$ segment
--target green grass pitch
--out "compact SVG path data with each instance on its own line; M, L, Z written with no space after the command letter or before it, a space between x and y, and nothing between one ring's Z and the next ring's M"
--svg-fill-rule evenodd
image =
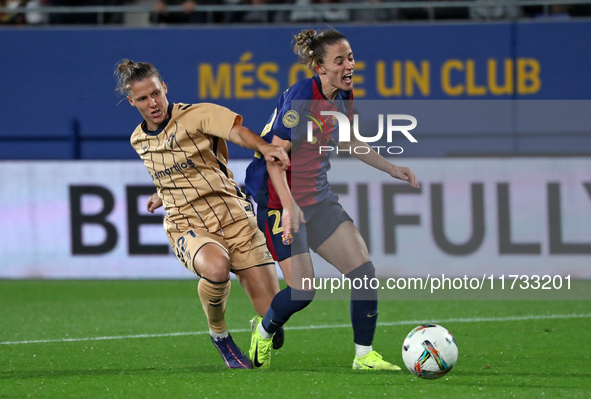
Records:
M284 349L273 352L271 370L228 370L206 334L207 327L196 292L197 281L0 281L0 398L317 398L366 398L370 397L427 398L588 398L591 394L591 374L589 370L591 351L591 310L587 301L382 301L374 346L386 359L402 366L401 347L404 337L419 322L439 322L453 333L459 345L459 357L456 367L445 377L432 381L422 380L405 371L395 372L353 371L351 367L353 356L352 330L349 325L349 305L347 301L316 301L288 322ZM227 322L239 346L247 352L250 339L248 320L255 314L242 289L234 283L227 310Z

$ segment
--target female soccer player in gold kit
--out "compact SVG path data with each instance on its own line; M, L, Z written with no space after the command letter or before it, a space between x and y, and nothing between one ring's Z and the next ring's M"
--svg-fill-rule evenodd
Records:
M188 104L167 102L168 89L156 68L148 63L124 60L117 67L118 89L140 113L144 120L134 131L130 142L144 163L157 189L157 193L149 201L147 210L152 211L161 205L165 208L164 230L176 255L186 268L199 276L198 293L208 321L211 339L229 368L252 368L252 363L236 345L228 331L224 318L226 303L230 290L230 272L234 273L249 296L258 314L264 315L279 287L274 262L267 248L264 236L258 229L253 207L235 183L232 172L227 167L228 153L226 141L260 152L265 159L286 169L290 160L283 148L268 143L242 125L242 117L228 109L211 103Z

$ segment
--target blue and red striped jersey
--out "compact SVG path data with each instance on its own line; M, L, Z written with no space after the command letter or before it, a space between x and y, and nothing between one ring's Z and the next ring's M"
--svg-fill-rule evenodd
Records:
M291 164L287 172L287 177L294 199L299 206L305 206L317 203L329 197L333 193L327 178L327 173L330 169L330 155L332 151L320 151L320 146L331 146L336 148L338 141L338 126L336 117L328 115L320 115L321 111L336 111L348 116L350 121L353 116L353 91L340 91L334 100L327 99L323 94L320 78L317 76L299 81L282 94L273 113L261 134L264 140L271 143L274 136L291 141L292 145L290 156ZM257 203L271 209L282 209L281 204L269 178L265 159L259 154L255 154L255 158L248 167L246 177L246 192L254 197ZM313 133L312 138L309 142L307 132L310 123Z

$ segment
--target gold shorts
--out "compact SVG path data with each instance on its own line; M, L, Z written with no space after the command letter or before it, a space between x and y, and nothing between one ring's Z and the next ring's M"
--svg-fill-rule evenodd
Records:
M194 257L203 246L209 243L217 244L228 253L231 263L231 271L234 272L262 265L274 264L274 261L267 247L264 235L258 228L255 217L249 217L235 222L214 233L195 228L190 228L185 231L177 232L168 231L167 236L176 255L186 268L194 273L198 274L194 269Z

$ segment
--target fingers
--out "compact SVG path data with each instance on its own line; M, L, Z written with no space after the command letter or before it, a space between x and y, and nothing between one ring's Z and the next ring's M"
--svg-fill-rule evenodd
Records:
M283 230L282 237L282 241L284 245L290 245L293 239L292 234L292 221L291 216L288 210L286 209L283 210L282 223Z
M281 155L281 159L284 164L286 164L286 167L289 166L290 162L289 156L283 147L278 147L278 151Z
M304 216L303 212L300 212L299 216L299 220L301 224L304 224L306 222Z
M299 232L299 228L301 224L305 224L305 220L304 215L300 208L296 206L296 210L293 212L292 217L292 224L291 226L294 233L298 233Z
M419 189L420 187L416 179L416 177L411 171L411 174L410 183L413 188Z
M281 167L282 171L287 171L287 170L289 166L288 164L284 162L277 158L273 158L273 161L271 161L276 163Z
M301 217L295 217L292 221L291 227L294 233L298 233L299 232L300 218Z
M148 203L148 212L152 213L162 205L158 202L150 201Z
M154 203L152 198L150 198L147 203L147 211L151 213L153 213L156 208L154 207Z
M420 187L413 172L412 172L410 168L406 167L398 167L398 170L395 177L405 181L408 181L413 188L419 189Z
M298 219L295 219L293 223L292 221L292 229L294 233L298 233L299 232L300 222Z
M291 221L288 223L284 223L283 226L283 236L290 236L292 232L292 225Z
M282 170L287 170L290 164L289 156L283 147L278 146L274 145L270 145L270 149L265 155L266 160L270 162L274 162L281 166Z
M408 177L408 180L409 182L413 188L419 189L420 187L413 172L409 169L411 168L404 168L407 170L405 171Z
M406 173L403 171L399 171L398 176L399 179L401 180L408 181L410 180Z
M162 201L158 195L159 194L155 193L149 199L147 203L147 208L148 212L153 213L157 209L163 205Z

